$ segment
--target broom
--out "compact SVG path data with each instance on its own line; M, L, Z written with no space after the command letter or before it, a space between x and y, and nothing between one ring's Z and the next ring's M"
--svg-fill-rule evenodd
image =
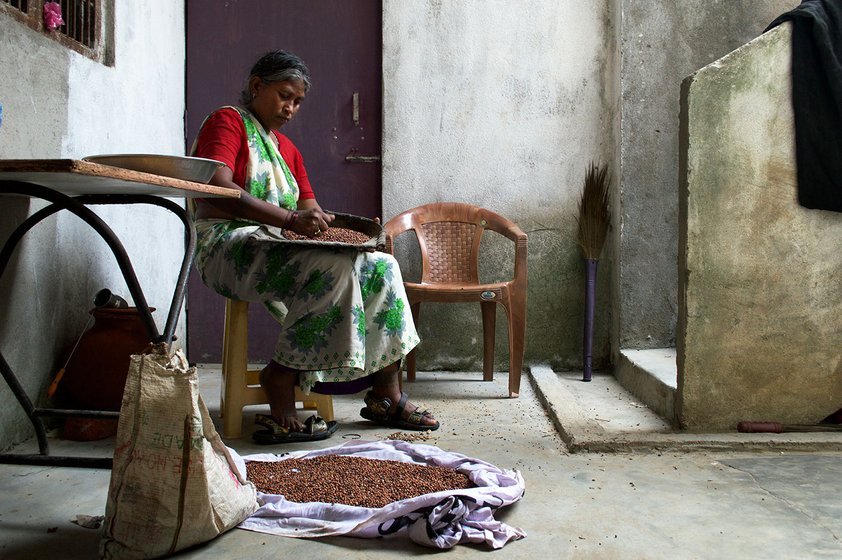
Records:
M582 251L586 266L585 307L583 352L583 381L590 382L592 378L592 366L593 326L597 270L599 257L605 242L610 225L609 201L610 177L607 172L607 166L602 165L597 167L592 161L585 175L583 190L579 205L579 214L577 218L578 230L578 244Z

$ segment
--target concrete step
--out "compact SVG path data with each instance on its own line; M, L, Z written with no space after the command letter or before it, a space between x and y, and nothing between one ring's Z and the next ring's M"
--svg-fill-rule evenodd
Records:
M650 409L672 425L676 425L674 405L677 381L676 348L659 348L642 350L624 349L620 351L620 358L614 373L617 380L621 385Z
M842 451L842 432L767 433L740 433L733 431L714 433L687 432L671 426L618 382L613 374L595 371L591 382L582 382L582 371L553 371L548 364L529 364L529 378L534 391L571 453L586 452L601 453L641 451L651 452L722 451L768 451L789 452ZM654 353L655 363L667 365L668 357ZM668 373L669 368L648 368L657 370L660 374ZM650 358L651 351L643 351ZM635 360L645 363L649 360Z

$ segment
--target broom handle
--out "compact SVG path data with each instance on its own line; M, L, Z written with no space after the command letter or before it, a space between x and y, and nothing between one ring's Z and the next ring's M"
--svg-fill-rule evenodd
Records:
M598 263L598 259L586 259L586 277L585 312L584 330L583 353L583 381L588 382L592 381L592 368L594 317L595 298L596 286L596 279Z

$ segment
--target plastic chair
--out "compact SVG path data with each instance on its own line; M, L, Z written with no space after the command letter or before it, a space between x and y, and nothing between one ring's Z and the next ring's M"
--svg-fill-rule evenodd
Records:
M242 434L242 426L243 406L269 403L260 385L259 376L260 370L248 370L248 302L230 299L226 299L222 372L221 411L223 423L223 438L239 438ZM313 410L328 422L334 419L332 396L313 393L305 395L296 387L295 403L302 402L302 410Z
M523 362L527 295L527 236L516 224L489 210L462 203L433 203L408 210L394 217L385 224L387 251L393 251L394 240L402 233L413 230L418 240L422 261L421 283L404 282L414 321L418 322L421 302L480 302L483 322L483 380L488 381L493 379L496 310L494 305L502 305L508 317L509 363L509 397L518 397ZM515 242L514 277L511 281L483 284L479 282L478 267L480 242L485 230L492 230ZM407 381L414 381L416 372L415 350L406 357Z

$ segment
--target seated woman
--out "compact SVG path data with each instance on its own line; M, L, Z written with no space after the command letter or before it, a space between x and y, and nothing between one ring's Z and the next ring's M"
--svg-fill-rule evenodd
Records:
M197 199L194 214L198 238L195 262L204 283L224 297L262 303L282 326L273 360L261 371L260 380L270 405L271 417L259 414L256 421L268 429L254 433L256 442L269 443L323 439L336 430L336 424L312 417L303 423L297 416L294 397L295 386L321 393L353 393L369 387L360 415L384 426L413 430L435 430L440 426L433 416L407 401L399 386L400 362L419 342L407 301L398 264L390 254L290 244L282 235L284 229L311 237L329 228L334 216L321 209L309 183L300 153L290 140L276 131L296 115L310 85L309 71L299 58L282 50L266 54L253 66L239 107L222 107L204 121L193 148L193 155L225 162L210 181L214 185L244 189L239 199Z

